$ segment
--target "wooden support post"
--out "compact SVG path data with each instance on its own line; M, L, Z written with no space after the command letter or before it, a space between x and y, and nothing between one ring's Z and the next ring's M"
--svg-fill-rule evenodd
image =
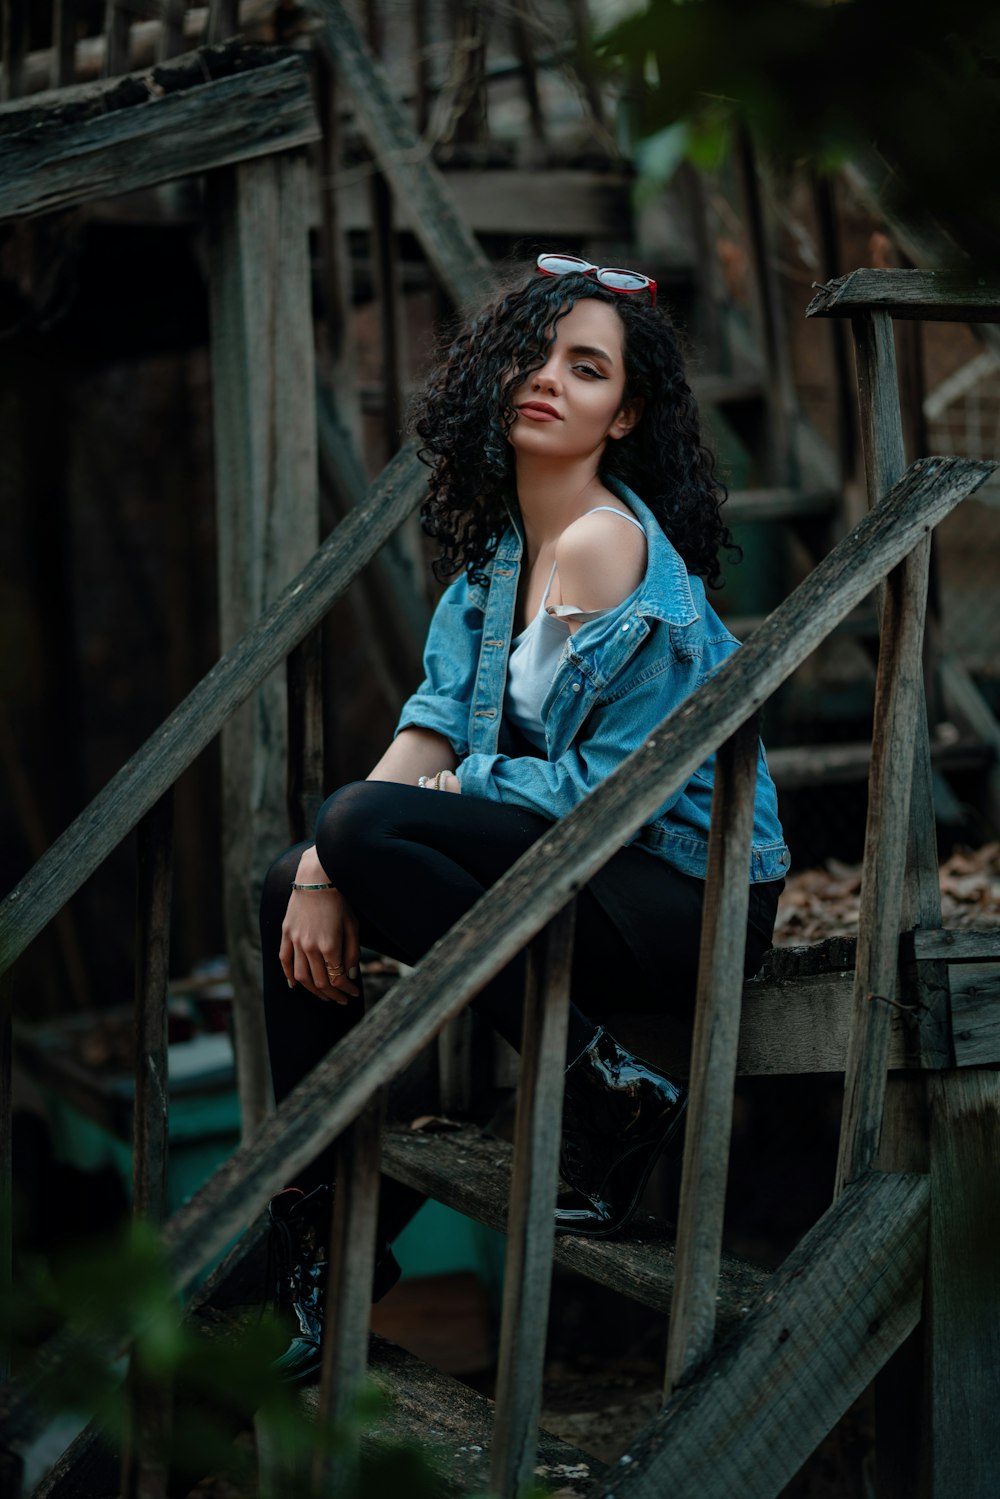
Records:
M130 7L127 0L106 0L104 28L106 43L104 70L104 77L117 77L128 71L130 58L129 49L131 22Z
M897 960L913 772L914 722L922 694L921 657L923 616L926 593L926 543L922 543L887 579L883 609L864 858L852 1022L845 1073L845 1097L836 1178L836 1194L870 1168L878 1148L885 1094L890 1020L896 997Z
M1000 1399L1000 1075L996 1068L943 1073L931 1080L931 1222L926 1306L930 1333L929 1357L931 1482L927 1499L995 1499L1000 1471L1000 1423L995 1419Z
M536 142L544 143L546 139L546 125L541 103L535 54L535 45L530 33L531 22L535 20L528 0L518 0L512 7L509 21L513 48L522 69L522 84L529 111L531 133Z
M160 0L161 16L161 27L158 50L158 61L164 61L184 51L184 20L186 9L186 0Z
M209 229L220 589L220 632L223 651L235 643L310 557L318 541L318 499L308 231L309 186L306 162L301 155L285 154L218 172L209 184ZM233 985L243 1131L250 1134L268 1110L269 1087L262 1011L259 998L258 896L265 869L288 842L285 800L287 707L284 680L277 675L265 682L256 698L232 717L223 732L223 803L225 906L228 950Z
M152 809L138 826L137 853L135 987L136 1020L134 1109L133 1114L133 1214L157 1225L165 1218L168 1141L167 1002L172 870L173 796L171 791ZM129 1371L129 1432L124 1458L121 1492L125 1499L165 1499L169 1477L166 1450L172 1415L172 1389L139 1367L133 1357Z
M576 51L575 64L594 123L602 129L607 125L598 71L594 64L593 39L593 25L589 11L588 0L569 0L569 11Z
M570 902L531 945L529 955L506 1258L490 1488L501 1499L513 1499L530 1483L534 1472L551 1279L553 1242L575 918L575 902Z
M665 1399L696 1370L713 1346L745 959L753 819L758 750L757 717L755 713L720 750L717 758L692 1048L689 1110L686 1131L677 1238L677 1273L671 1314L665 1378Z
M50 83L51 88L62 88L75 82L75 59L77 32L78 0L52 0L52 43Z
M287 804L292 840L297 841L312 837L315 820L324 795L323 665L322 630L314 630L287 658L288 746Z
M414 124L417 135L422 137L427 131L430 115L431 74L429 52L429 0L413 0L412 6L414 82Z
M767 466L771 483L796 484L799 480L799 465L794 435L795 401L779 281L773 264L766 203L761 190L757 154L750 132L744 127L739 130L737 139L739 176L748 230L757 301L760 344L765 353L767 390Z
M385 1091L379 1089L370 1104L339 1138L336 1160L336 1187L332 1220L325 1321L328 1334L324 1338L319 1413L319 1424L344 1424L351 1417L366 1374L380 1175L381 1133L385 1109ZM317 1453L313 1472L317 1491L330 1494L352 1491L357 1480L357 1445L329 1458ZM358 1437L356 1425L351 1428Z
M858 435L854 401L854 378L850 364L847 332L841 319L832 319L830 323L832 351L835 375L834 382L838 476L843 489L854 476L858 457ZM813 193L821 255L822 277L827 282L840 274L841 262L836 197L834 180L830 174L816 171L812 177Z
M24 71L28 48L29 0L0 0L0 25L3 69L0 78L0 103L19 98L23 91Z
M13 1125L12 1072L12 1038L14 969L9 967L0 977L0 1304L8 1305L12 1290L13 1227L12 1217L12 1129ZM9 1349L0 1344L0 1384L9 1378Z
M165 1218L168 1135L167 1004L172 871L173 795L169 792L143 820L138 827L135 968L136 1046L133 1143L133 1212L158 1225Z
M235 36L239 30L239 0L209 0L208 34L207 39L210 44L223 42Z
M397 251L391 186L380 171L371 178L370 196L371 216L370 255L375 294L378 306L383 397L383 426L385 442L385 461L392 457L400 447L403 416L397 273ZM378 0L366 0L368 39L374 55L379 56L383 47L383 26Z

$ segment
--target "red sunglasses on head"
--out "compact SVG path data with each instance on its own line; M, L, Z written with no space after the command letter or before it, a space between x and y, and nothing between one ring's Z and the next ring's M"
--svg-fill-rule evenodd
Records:
M600 284L613 291L625 294L648 291L651 298L651 305L655 306L657 283L652 279L637 271L610 267L599 267L576 256L548 253L537 256L536 268L540 273L548 275L578 274L593 275Z

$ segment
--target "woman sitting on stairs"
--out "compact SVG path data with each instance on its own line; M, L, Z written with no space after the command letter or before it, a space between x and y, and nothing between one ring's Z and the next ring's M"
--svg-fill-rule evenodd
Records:
M699 436L698 415L669 318L656 304L656 284L636 271L598 268L570 256L542 255L528 281L497 295L460 334L429 381L415 424L431 474L422 527L442 546L435 574L454 578L434 612L425 652L426 678L404 707L393 742L366 779L335 791L318 813L314 843L288 850L267 873L262 905L264 996L275 1093L280 1101L363 1014L358 965L361 945L414 965L554 821L576 806L739 646L705 599L705 583L718 586L718 549L732 544L719 512L725 494ZM710 758L578 894L560 1170L574 1196L556 1209L558 1231L609 1236L626 1228L658 1154L679 1142L686 1097L683 1086L623 1049L604 1026L623 1010L691 1012L695 988L713 780ZM331 1149L270 1205L271 1219L289 1257L283 1293L298 1317L299 1333L281 1362L292 1379L318 1369L323 1290L315 1245L328 1226ZM768 949L788 858L762 747L757 775L745 972L753 975ZM516 1048L521 1040L524 956L489 983L472 1004ZM388 1244L420 1203L411 1189L383 1180L373 1296L384 1294L399 1275Z

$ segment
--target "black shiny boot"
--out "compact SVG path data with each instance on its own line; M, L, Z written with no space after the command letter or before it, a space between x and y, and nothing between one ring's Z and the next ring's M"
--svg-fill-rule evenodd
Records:
M321 1365L321 1348L328 1263L325 1248L332 1216L333 1188L325 1183L307 1194L295 1188L288 1188L272 1197L267 1209L277 1261L275 1296L280 1311L290 1312L297 1327L289 1346L273 1365L288 1383L303 1383L318 1377ZM382 1243L376 1250L371 1301L378 1302L399 1281L401 1270L388 1244Z
M656 1068L627 1052L602 1028L591 1043L566 1071L560 1170L563 1178L574 1190L580 1201L556 1208L555 1230L590 1236L609 1236L622 1230L634 1214L655 1161L669 1143L678 1142L687 1102L687 1091Z

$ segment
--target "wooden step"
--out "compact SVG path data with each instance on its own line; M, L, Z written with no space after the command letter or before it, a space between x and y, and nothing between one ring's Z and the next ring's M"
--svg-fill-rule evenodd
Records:
M369 1345L369 1377L387 1397L390 1409L386 1418L369 1429L363 1442L370 1449L389 1442L406 1442L416 1444L447 1482L453 1495L482 1495L488 1486L494 1422L494 1402L458 1380L431 1367L396 1345L374 1334ZM607 1469L603 1462L540 1430L535 1471L541 1485L565 1495L589 1495L596 1490ZM303 1401L312 1412L318 1410L319 1388L313 1385L303 1392Z
M462 1126L452 1131L428 1133L392 1126L384 1133L382 1172L503 1233L506 1226L513 1152L511 1146L473 1126ZM640 1212L625 1235L605 1241L559 1233L555 1238L554 1262L658 1311L668 1313L675 1279L675 1246L671 1231L663 1221ZM716 1320L720 1335L739 1324L766 1284L768 1273L734 1256L723 1254Z
M805 516L828 515L835 511L839 498L837 491L827 487L773 487L736 490L729 493L723 512L723 520L729 525L763 521L785 521Z
M868 780L871 759L871 746L869 742L811 745L768 749L768 767L779 791L828 784L849 784ZM984 769L996 762L993 747L966 736L951 742L931 742L931 765L942 773Z

